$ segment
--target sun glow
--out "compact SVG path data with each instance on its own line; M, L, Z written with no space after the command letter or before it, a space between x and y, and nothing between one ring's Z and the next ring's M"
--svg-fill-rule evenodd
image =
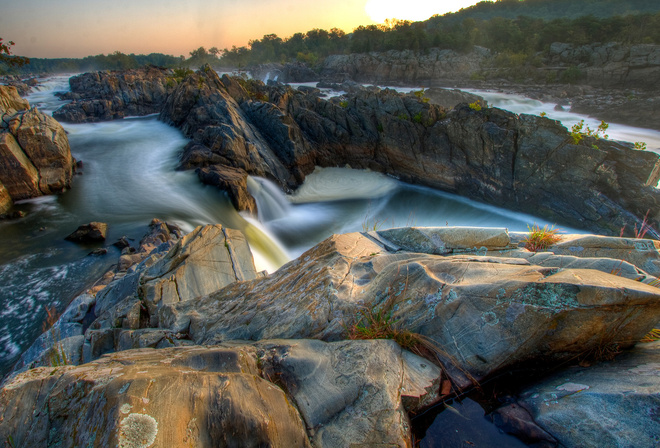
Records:
M464 7L471 6L480 0L455 0L451 1L425 0L368 0L365 6L365 11L374 22L382 23L387 19L393 19L417 21L425 20L436 14L443 14L449 12L454 12Z

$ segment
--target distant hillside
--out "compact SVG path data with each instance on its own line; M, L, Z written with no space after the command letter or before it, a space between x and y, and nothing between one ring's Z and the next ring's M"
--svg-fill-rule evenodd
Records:
M497 17L513 19L522 16L533 18L539 18L547 21L562 18L573 18L590 15L599 18L635 14L653 13L660 12L660 1L654 0L499 0L495 2L483 1L475 5L461 10L457 12L431 18L428 23L431 27L440 22L446 24L455 21L461 21L467 18L487 20Z

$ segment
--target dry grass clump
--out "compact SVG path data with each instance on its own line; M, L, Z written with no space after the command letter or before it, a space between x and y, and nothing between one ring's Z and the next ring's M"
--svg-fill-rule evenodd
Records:
M536 224L531 227L528 226L528 235L522 240L525 244L525 248L532 252L536 252L544 250L561 240L561 236L557 235L558 229L555 229L553 225L550 229L547 225L542 228Z

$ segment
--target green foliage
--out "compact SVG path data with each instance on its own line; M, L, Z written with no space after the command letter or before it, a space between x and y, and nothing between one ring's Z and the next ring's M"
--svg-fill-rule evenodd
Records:
M540 113L540 117L547 117L547 113L543 111L543 112Z
M470 109L477 111L481 111L482 107L479 101L475 101L475 102L469 104Z
M382 133L384 130L384 128L382 124L380 123L378 123L377 128L378 132Z
M349 103L347 102L349 101L344 100L339 102L340 107L344 108L348 108Z
M414 115L413 118L413 122L421 124L423 119L423 114L420 110L420 112Z
M634 148L637 150L646 150L647 148L647 144L644 142L635 142L634 144Z
M609 126L610 125L602 120L599 126L593 131L589 126L585 126L584 120L581 121L572 126L570 134L573 140L574 144L580 144L585 137L591 137L597 139L604 138L602 139L607 139L609 136L605 133ZM597 149L597 145L592 145L596 149Z
M580 69L575 66L571 66L562 72L559 77L559 82L566 84L574 84L581 80L584 76Z
M11 67L20 67L29 63L30 61L27 57L13 56L10 48L16 44L12 41L9 41L3 44L3 38L0 37L0 63L5 64Z
M528 235L524 238L522 242L525 243L525 248L532 252L538 252L546 249L560 240L562 238L557 233L558 229L555 229L554 226L549 229L547 225L542 228L536 224L531 227L528 226Z
M407 114L403 113L401 113L396 117L399 118L401 120L409 121L410 119L410 118Z

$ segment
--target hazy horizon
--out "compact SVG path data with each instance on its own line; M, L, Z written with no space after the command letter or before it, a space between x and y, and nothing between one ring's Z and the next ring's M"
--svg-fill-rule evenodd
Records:
M267 34L276 34L282 38L317 28L325 29L338 28L350 34L357 26L382 23L386 19L425 20L435 14L443 14L476 4L482 0L410 1L380 0L337 0L333 2L312 3L301 0L130 0L117 0L110 2L99 0L63 0L56 2L45 0L1 0L3 13L0 17L1 38L17 42L11 51L17 55L38 58L75 58L116 52L141 54L158 53L189 57L189 52L201 46L219 49L244 46L252 39L258 39Z

